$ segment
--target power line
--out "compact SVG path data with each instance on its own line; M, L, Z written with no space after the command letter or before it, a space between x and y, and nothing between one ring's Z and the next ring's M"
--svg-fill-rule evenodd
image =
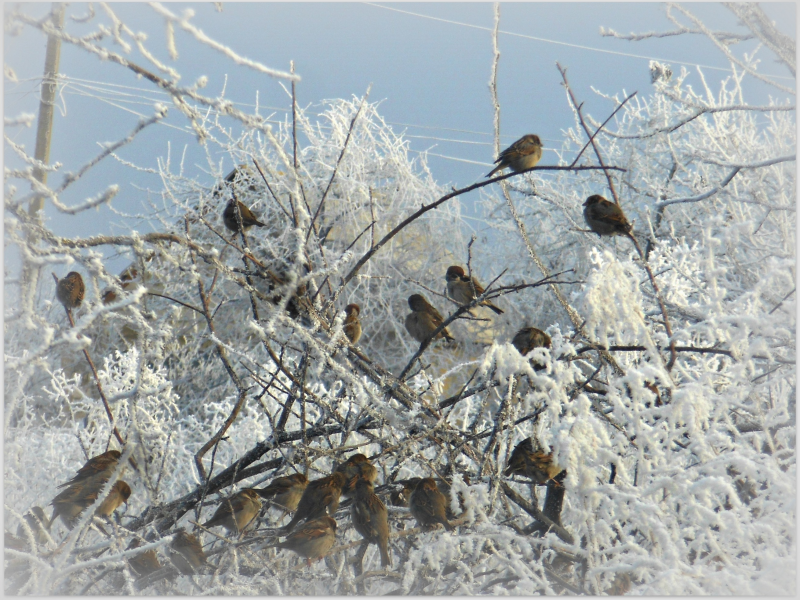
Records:
M499 33L520 38L595 52L647 60L655 60L661 62L679 64L732 73L731 68L718 67L685 61L667 59L649 56L597 48L555 40L503 30L499 30ZM491 32L492 28L441 18L369 2L363 2L363 4L391 11L436 21ZM793 79L789 76L768 75L771 77L783 79Z

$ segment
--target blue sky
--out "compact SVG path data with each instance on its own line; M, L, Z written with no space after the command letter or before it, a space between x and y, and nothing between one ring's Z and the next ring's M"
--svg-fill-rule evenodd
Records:
M398 131L405 130L414 151L429 150L429 165L439 183L464 186L484 177L493 159L491 102L488 87L492 56L490 36L494 13L490 3L225 3L219 13L211 3L166 4L173 13L192 8L195 25L236 52L277 69L287 70L292 59L302 80L297 87L299 104L312 106L327 98L360 96L372 83L371 101L381 101L380 113ZM614 107L592 92L592 87L607 94L650 93L648 63L651 57L670 63L674 71L700 63L707 78L714 83L726 76L727 63L710 42L696 35L632 43L599 36L601 25L623 33L672 30L661 3L502 3L501 10L500 61L498 83L504 146L526 133L539 133L546 147L544 161L553 161L564 130L574 125L555 61L566 67L574 90L590 114L603 119ZM65 171L74 170L99 151L97 142L123 138L140 118L130 111L152 115L152 99L159 96L150 84L119 67L102 62L71 46L63 45L60 70L66 77L55 119L51 160L63 162ZM179 59L170 62L164 42L164 25L151 8L142 4L111 4L132 30L147 32L149 49L183 74L184 85L205 74L210 80L205 92L212 95L226 85L227 98L243 104L258 103L285 111L291 104L277 80L236 65L179 31L176 36ZM4 82L5 117L38 112L38 79L43 69L45 40L40 33L28 29L19 37L4 36L5 63L15 71L20 83ZM132 173L112 160L73 187L63 200L70 205L94 195L114 181L122 185L113 206L124 212L140 212L145 188L158 189L158 177ZM168 122L179 128L153 127L119 154L140 166L155 167L157 156L179 157L185 145L193 150L196 140L173 107ZM83 235L148 229L145 223L134 223L104 208L67 220L48 210L52 227L60 234ZM716 30L735 30L736 19L719 4L686 4L687 8ZM795 3L762 5L781 30L795 38ZM67 29L81 35L95 28L102 11L85 27L70 19L88 13L86 4L69 4ZM10 138L33 152L34 130L8 129ZM766 49L761 51L763 72L789 76ZM772 90L753 84L751 103L767 102ZM100 83L121 85L129 97L112 96ZM29 14L44 15L50 4L25 6ZM201 153L193 164L202 182ZM131 60L147 65L135 49ZM6 165L15 164L6 147ZM60 183L62 175L54 175L50 185ZM118 271L128 263L120 258Z

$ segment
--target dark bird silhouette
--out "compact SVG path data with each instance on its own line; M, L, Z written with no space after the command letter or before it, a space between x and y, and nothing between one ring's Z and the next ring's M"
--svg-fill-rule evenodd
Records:
M267 226L258 220L249 208L237 200L231 199L227 204L223 212L223 221L227 229L238 234L240 230L239 224L236 213L236 206L238 205L242 225L245 231L253 226L262 227Z

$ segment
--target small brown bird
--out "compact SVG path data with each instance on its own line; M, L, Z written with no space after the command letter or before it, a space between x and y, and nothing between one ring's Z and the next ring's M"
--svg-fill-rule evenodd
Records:
M57 487L64 488L89 479L99 475L104 475L107 482L116 467L122 452L115 450L110 450L106 452L91 458L80 468L75 476L69 481Z
M342 491L347 479L344 473L338 471L330 475L309 482L298 503L297 509L291 520L282 530L288 533L301 521L314 519L326 514L334 515L338 507Z
M450 266L446 271L447 291L448 295L460 305L463 306L470 304L474 299L482 295L485 291L482 285L473 276L470 283L470 278L466 275L463 268L459 266ZM497 314L503 314L504 311L497 307L488 300L485 300L478 305L490 308Z
M262 505L261 499L258 490L251 488L245 488L229 498L223 500L212 517L202 526L207 527L224 526L230 534L237 534L244 530L258 514Z
M506 149L502 151L494 162L498 164L486 177L490 177L496 172L509 166L513 172L524 171L533 167L539 162L542 156L542 146L539 136L532 134L528 134L516 141Z
M343 326L344 333L352 345L353 344L357 343L362 334L362 327L359 319L360 307L358 304L352 303L345 308L346 316Z
M433 478L426 478L418 482L410 496L409 503L410 510L412 514L417 521L418 525L424 528L432 528L435 524L440 523L449 531L453 530L454 526L450 524L446 516L447 499L439 490Z
M124 503L126 503L131 494L131 487L125 482L119 479L113 485L108 495L96 510L95 514L104 517L110 517L115 510Z
M56 292L57 299L69 310L80 307L85 295L85 286L81 275L77 272L69 272L64 278L58 280Z
M223 212L223 221L227 229L238 234L240 229L236 213L236 207L238 204L242 225L245 231L253 226L262 227L267 226L258 220L249 208L237 200L230 199Z
M548 454L538 448L534 448L531 438L526 438L514 448L504 474L508 476L518 474L529 477L537 484L545 484L563 471L553 461L552 454Z
M357 479L354 498L351 511L352 522L356 530L367 542L377 544L381 557L381 563L382 567L391 566L391 557L388 551L388 538L389 534L388 515L385 505L374 492L372 483L365 479Z
M181 573L185 575L190 575L208 565L207 559L201 544L196 536L188 533L181 529L177 533L170 544L170 546L175 552L170 557L172 562Z
M405 507L409 506L409 499L417 484L422 481L422 478L416 477L397 483L403 483L403 489L396 493L390 495L390 500L393 505ZM439 478L434 478L437 488L445 498L446 502L446 516L449 521L456 517L450 506L450 491L451 487L449 483Z
M72 529L85 509L92 505L97 499L100 492L107 482L109 474L101 472L91 477L82 480L69 486L56 496L51 503L54 508L53 514L48 525L50 527L57 517L61 517L67 528ZM130 487L124 482L117 481L112 487L110 492L97 509L96 514L100 516L109 516L117 508L130 497Z
M23 515L24 522L28 527L33 535L35 543L41 545L47 543L49 537L45 530L49 530L49 523L43 509L38 506L33 506L30 510ZM17 529L17 537L27 541L28 537L24 524L20 523Z
M256 490L263 499L269 500L289 511L294 511L297 507L300 499L308 483L307 477L301 473L296 473L291 475L273 479L267 487Z
M373 485L376 480L378 472L365 455L361 454L356 454L351 456L343 463L337 466L335 471L343 473L347 477L343 490L344 496L349 497L354 493L356 484L359 479L364 479Z
M157 555L155 550L147 550L129 558L129 563L138 576L142 577L150 574L161 568ZM142 545L142 541L138 538L134 538L127 548L128 550L137 548Z
M540 347L547 348L551 348L551 337L543 331L534 327L526 327L519 330L512 340L512 344L524 357L534 349ZM543 365L537 364L534 367L535 370L541 370L545 368Z
M309 567L312 559L318 559L324 557L334 544L337 526L336 521L329 516L323 516L307 522L288 536L286 540L278 543L276 547L285 548L293 551L306 558Z
M415 340L421 343L425 342L432 334L444 321L440 313L420 294L413 294L407 299L412 312L405 317L405 327ZM455 340L446 328L439 333L435 339L439 339L444 338L449 341Z
M585 221L591 230L601 236L625 235L630 237L632 228L628 222L621 208L616 204L607 200L603 197L599 195L592 195L587 198L583 205L585 207L583 213Z

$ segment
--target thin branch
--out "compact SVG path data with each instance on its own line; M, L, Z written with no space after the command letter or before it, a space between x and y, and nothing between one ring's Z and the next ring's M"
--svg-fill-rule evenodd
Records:
M317 208L313 216L306 235L306 241L308 241L311 232L314 228L316 220L322 209L328 194L334 181L348 145L356 122L371 91L372 84L370 84L367 89L365 94L361 101L356 113L351 121L345 140L333 171Z

